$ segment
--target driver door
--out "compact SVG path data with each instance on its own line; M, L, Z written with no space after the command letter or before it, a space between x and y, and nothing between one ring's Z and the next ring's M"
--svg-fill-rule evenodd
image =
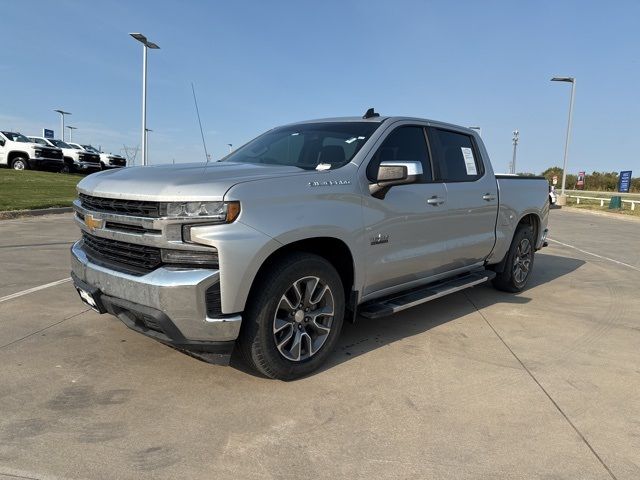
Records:
M446 243L447 193L444 183L433 181L433 172L426 141L425 126L407 124L400 126L390 132L369 161L367 168L367 178L370 183L375 183L378 167L382 161L421 161L423 172L416 183L391 187L383 198L366 197L363 205L365 230L367 235L365 247L367 268L366 283L363 293L365 297L378 296L416 284L423 283L426 278L444 272L447 266Z

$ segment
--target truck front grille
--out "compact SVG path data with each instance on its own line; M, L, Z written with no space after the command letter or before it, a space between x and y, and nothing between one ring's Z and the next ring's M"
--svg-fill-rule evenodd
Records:
M161 253L159 248L108 239L94 236L83 231L83 243L82 248L88 257L94 262L100 265L116 270L139 275L151 272L162 265Z
M126 200L96 197L83 194L79 194L79 198L82 205L85 209L101 212L143 217L157 218L160 217L159 206L159 202L145 201Z
M126 160L123 158L111 157L109 160L110 165L117 166L123 166L123 168L126 164Z
M41 157L45 158L56 159L63 159L63 154L61 150L47 149L42 149Z
M83 162L96 163L100 163L100 159L99 155L82 153L80 154L79 155L79 161Z

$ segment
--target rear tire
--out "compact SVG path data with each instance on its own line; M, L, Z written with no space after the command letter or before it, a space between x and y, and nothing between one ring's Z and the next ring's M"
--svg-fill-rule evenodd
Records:
M11 168L15 170L21 171L29 169L29 165L27 160L25 158L21 157L17 157L12 160L11 164Z
M517 228L509 250L507 256L503 271L497 274L492 281L493 285L496 289L512 293L516 293L520 292L525 288L534 264L535 242L534 229L528 225L522 225Z
M247 364L253 369L269 378L291 380L307 375L320 367L332 352L338 339L343 322L345 307L344 289L339 275L334 267L324 258L311 254L296 253L285 257L265 272L254 286L249 300L238 341L238 346Z

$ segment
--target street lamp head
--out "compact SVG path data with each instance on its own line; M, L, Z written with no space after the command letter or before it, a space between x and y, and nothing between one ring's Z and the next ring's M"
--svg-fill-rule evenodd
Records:
M62 115L71 115L71 112L67 112L59 109L53 111L56 112Z
M65 127L71 130L76 129L79 127L70 126L67 126Z
M145 47L152 49L159 49L160 47L156 44L148 40L147 37L140 33L130 33L131 36L135 39L142 43Z
M575 79L574 77L554 77L550 80L553 81L555 81L572 83L576 80Z
M148 43L147 42L147 37L140 33L130 33L131 36L135 39L139 41L144 44Z

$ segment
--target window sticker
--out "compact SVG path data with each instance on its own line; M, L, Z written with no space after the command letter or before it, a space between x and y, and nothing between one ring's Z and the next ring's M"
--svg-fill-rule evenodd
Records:
M477 175L477 171L472 149L467 147L461 147L461 149L464 159L467 175L472 176Z

